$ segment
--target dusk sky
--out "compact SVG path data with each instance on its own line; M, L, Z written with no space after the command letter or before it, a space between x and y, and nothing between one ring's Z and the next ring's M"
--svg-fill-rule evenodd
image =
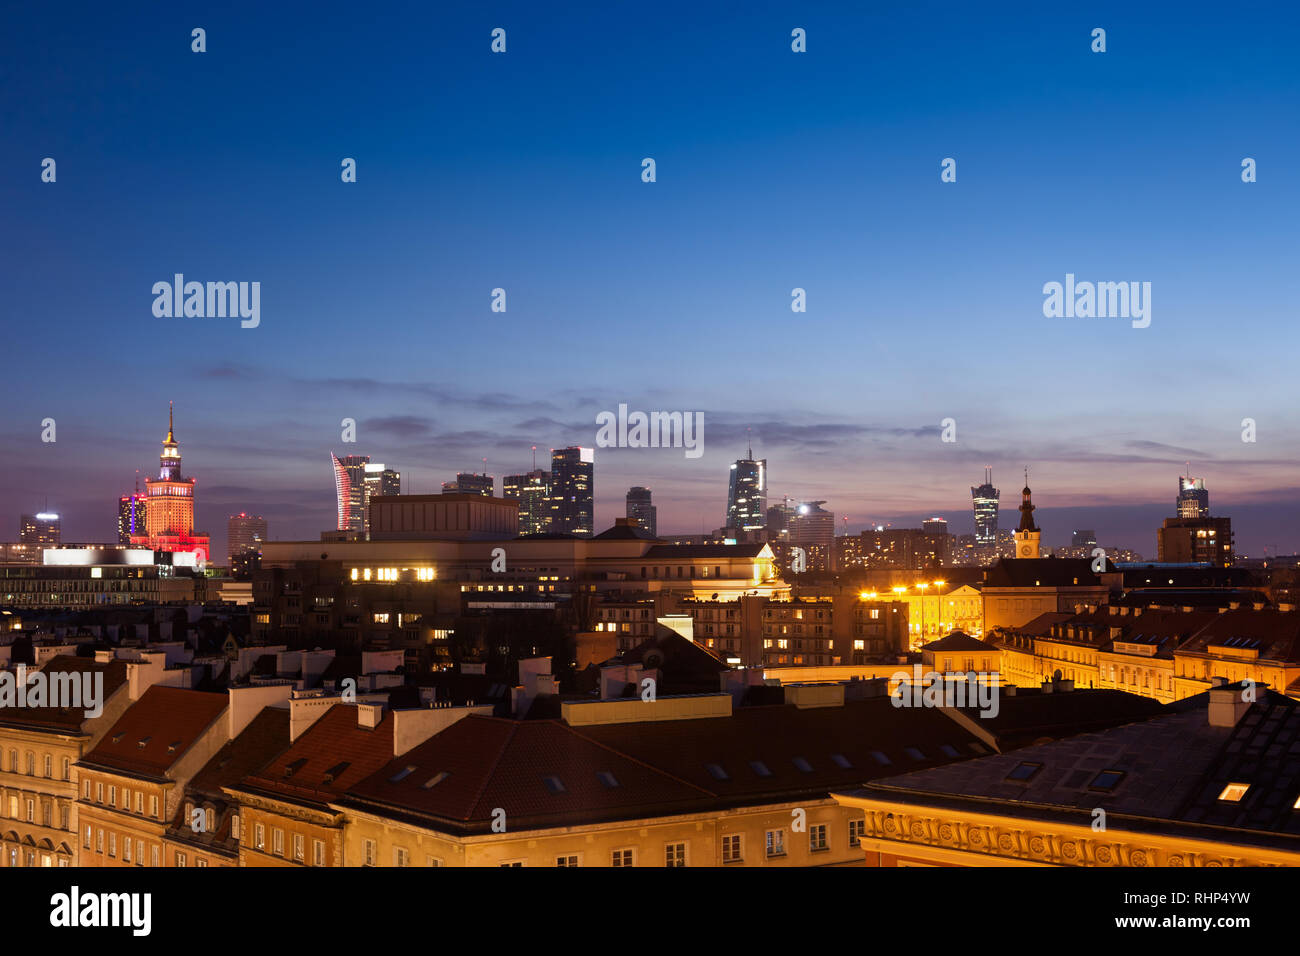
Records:
M726 15L687 4L381 4L322 14L313 4L107 5L75 14L36 4L9 11L0 38L0 276L7 357L0 424L0 540L16 540L20 512L59 510L66 542L114 538L116 497L156 470L171 399L186 474L197 477L197 521L224 560L226 516L244 509L268 517L271 538L313 538L335 523L330 452L368 455L402 471L406 492L432 493L459 470L522 473L554 447L595 444L597 414L619 408L704 413L704 455L691 460L679 449L596 449L596 529L621 516L630 484L653 489L661 533L712 530L723 522L729 462L745 455L746 427L770 468L770 498L821 499L853 529L943 514L959 534L973 530L969 491L990 464L1003 495L1003 527L1011 527L1026 464L1046 545L1067 544L1073 527L1154 558L1156 526L1170 515L1184 461L1208 484L1212 513L1231 516L1241 554L1300 551L1295 400L1300 18L1249 6L1045 4L737 5ZM237 318L155 318L151 287L178 272L188 280L261 282L261 326L243 330ZM1042 286L1070 274L1081 280L1151 282L1151 326L1136 330L1126 318L1044 318ZM356 445L340 443L342 418L358 421ZM343 157L357 159L357 183L339 181ZM507 30L507 53L490 53L492 28ZM192 28L207 30L207 53L190 52ZM807 313L791 312L792 288L807 289ZM807 53L790 51L792 28L807 30ZM944 157L957 159L957 182L939 181ZM1091 52L1092 28L1107 30L1107 52ZM642 158L656 159L657 182L641 182ZM57 442L40 441L43 418L57 420ZM1258 182L1242 183L1244 157L1258 162ZM57 182L41 182L43 158L57 160ZM945 417L956 419L957 442L939 440ZM507 312L490 311L495 287L507 291ZM1257 421L1257 442L1240 440L1245 417Z

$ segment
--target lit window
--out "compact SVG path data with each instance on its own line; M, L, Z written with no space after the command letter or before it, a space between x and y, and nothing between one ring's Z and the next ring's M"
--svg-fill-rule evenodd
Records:
M1240 783L1229 783L1219 795L1218 800L1228 802L1240 802L1245 796L1250 787L1250 784Z

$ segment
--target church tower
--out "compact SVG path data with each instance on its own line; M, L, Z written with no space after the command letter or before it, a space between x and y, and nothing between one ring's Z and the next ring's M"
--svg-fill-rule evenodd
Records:
M1019 525L1014 535L1017 558L1038 558L1040 554L1040 529L1035 525L1032 515L1035 508L1031 500L1031 491L1028 485L1027 468L1025 474L1026 484L1022 491L1022 503L1019 509L1021 515Z

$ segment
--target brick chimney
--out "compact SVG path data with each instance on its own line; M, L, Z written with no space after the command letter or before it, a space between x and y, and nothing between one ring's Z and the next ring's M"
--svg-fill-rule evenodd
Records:
M1230 728L1235 727L1254 702L1244 699L1244 687L1239 683L1229 685L1223 677L1216 677L1214 686L1209 691L1208 721L1210 726ZM1265 690L1268 685L1261 683L1255 683L1252 696L1257 699L1259 693Z

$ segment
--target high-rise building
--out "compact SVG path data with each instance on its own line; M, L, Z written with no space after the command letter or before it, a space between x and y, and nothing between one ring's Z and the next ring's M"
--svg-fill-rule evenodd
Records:
M174 437L174 409L169 405L169 427L160 457L159 478L146 478L147 504L145 514L146 536L133 536L132 543L147 546L156 551L189 552L200 554L205 563L209 553L209 539L207 534L194 531L196 478L182 477L180 448Z
M1176 501L1176 516L1180 518L1202 518L1210 516L1208 493L1203 479L1186 476L1179 476L1178 493Z
M730 470L726 516L723 526L743 531L762 529L766 522L766 460L753 460L752 448L747 451L748 458L734 461Z
M932 535L948 534L948 522L943 517L933 517L922 522L922 529L924 533Z
M477 494L489 497L494 497L495 480L494 476L485 474L467 473L458 473L454 481L442 483L442 490L444 494Z
M341 458L331 453L337 497L337 530L364 534L367 529L365 467L369 462L369 456L350 455Z
M566 448L552 450L551 493L549 500L552 532L588 535L594 535L594 449L573 446Z
M228 534L227 543L229 564L234 565L237 556L247 551L260 551L267 537L267 521L261 516L253 516L243 512L236 515L231 515L228 520Z
M1201 517L1165 519L1161 528L1157 530L1157 560L1161 562L1182 563L1205 563L1218 567L1230 567L1233 563L1233 543L1230 517Z
M657 509L652 503L652 494L650 489L638 485L629 489L626 498L626 517L636 519L640 527L652 536L657 536Z
M147 495L139 493L137 481L137 491L129 495L120 496L118 506L118 520L117 524L119 545L129 545L133 536L147 535Z
M832 566L835 524L834 513L821 508L824 500L800 502L796 509L789 526L789 545L805 549L807 570L830 571Z
M971 487L971 492L973 500L976 542L977 548L996 548L998 535L998 511L1000 496L1000 491L992 485L991 468L986 468L985 479L983 485Z
M551 517L549 502L551 479L549 472L534 468L531 472L520 475L508 475L503 478L503 498L518 501L520 534L546 533L549 529Z
M1035 509L1031 499L1031 491L1027 482L1027 469L1026 471L1026 484L1022 491L1022 503L1019 509L1021 515L1019 524L1014 536L1016 543L1016 557L1021 558L1038 558L1040 554L1040 546L1041 530L1035 524L1032 514Z
M372 497L383 497L401 495L401 477L398 471L387 468L384 464L369 462L364 467L365 503L366 530L369 531L369 502Z
M765 533L768 541L774 543L786 542L789 538L790 525L796 512L788 497L783 499L780 505L774 505L767 509Z
M61 519L57 513L41 512L36 514L24 514L20 516L19 542L23 544L56 547L61 543Z

